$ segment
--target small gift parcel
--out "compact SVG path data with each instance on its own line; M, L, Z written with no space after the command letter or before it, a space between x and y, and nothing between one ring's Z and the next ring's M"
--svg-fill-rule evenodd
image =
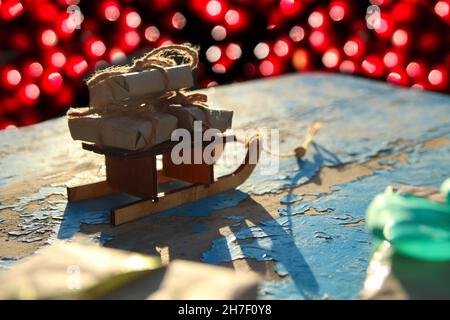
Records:
M88 108L70 108L67 115L69 129L73 139L96 144L101 147L111 147L134 151L146 149L170 139L173 131L178 128L183 128L190 131L194 130L194 121L202 121L203 129L214 128L222 132L231 128L233 111L210 109L206 103L207 99L206 95L198 93L191 94L183 90L192 86L194 82L192 72L196 68L198 60L197 51L183 45L172 45L155 49L141 58L134 61L133 65L113 67L97 72L88 81L90 104ZM180 56L184 57L183 64L179 64Z

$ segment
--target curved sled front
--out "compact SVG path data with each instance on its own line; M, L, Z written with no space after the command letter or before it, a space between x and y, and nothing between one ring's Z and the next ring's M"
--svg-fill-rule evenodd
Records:
M246 156L244 161L233 173L217 178L210 184L195 184L190 186L164 193L159 193L156 199L143 199L121 207L115 208L111 210L111 221L113 225L118 225L135 220L148 215L166 210L220 193L233 189L242 184L251 174L256 166L261 151L261 147L259 137L254 137L248 142ZM257 161L249 161L253 157ZM252 151L257 153L252 155Z

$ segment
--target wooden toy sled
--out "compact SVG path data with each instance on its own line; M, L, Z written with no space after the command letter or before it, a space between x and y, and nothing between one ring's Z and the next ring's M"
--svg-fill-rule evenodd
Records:
M245 159L241 165L231 174L215 178L214 173L214 165L205 163L195 164L174 164L171 159L171 150L178 142L168 141L144 151L128 151L112 148L101 148L95 145L82 143L83 149L105 155L106 171L107 180L103 181L67 188L68 202L103 196L117 192L129 194L141 198L137 201L120 207L111 209L111 224L118 225L132 221L151 214L159 212L235 188L244 182L250 175L254 169L259 158L261 147L260 137L255 136L248 141ZM184 186L163 191L163 186L178 181L185 182ZM236 141L236 136L228 135L223 140L222 148L227 141ZM162 170L157 169L157 155L162 155ZM202 151L210 142L202 144ZM190 145L194 150L194 142Z

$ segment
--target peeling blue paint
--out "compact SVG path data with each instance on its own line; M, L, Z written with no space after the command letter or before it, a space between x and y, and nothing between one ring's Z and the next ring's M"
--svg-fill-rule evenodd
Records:
M397 183L439 187L440 183L450 175L450 144L431 150L425 150L419 146L413 148L406 165L398 163L393 171L381 170L357 180L343 184L332 186L333 193L324 194L313 200L282 206L279 210L281 218L265 221L254 227L244 227L232 234L214 241L210 250L203 253L202 262L217 264L244 258L255 259L259 261L270 260L276 261L275 272L286 278L281 281L265 281L260 289L260 298L265 299L275 298L280 299L308 299L327 298L348 299L355 298L362 287L371 247L369 237L364 226L347 227L346 224L358 222L364 218L367 206L375 195L383 191L388 185ZM297 215L312 207L318 211L330 210L330 213L319 215Z
M98 244L102 246L108 241L113 239L113 236L111 235L106 234L103 234L96 236L94 239Z
M208 229L207 226L206 226L202 224L197 224L196 228L192 231L193 234L197 234L202 232Z
M384 159L380 160L377 162L381 165L385 165L394 166L397 164L398 164L398 162L393 160L382 160ZM408 151L411 152L411 151L412 150Z
M299 201L302 200L302 197L298 195L292 194L289 193L289 194L281 198L280 199L280 203L283 204L291 204Z
M223 209L225 208L237 206L241 201L245 200L249 195L238 190L231 190L226 192L225 192L211 196L205 199L200 200L171 209L167 210L163 212L152 215L153 216L171 216L194 217L203 217L208 216L210 212ZM148 217L144 219L151 219L151 217Z
M0 258L0 271L6 269L7 269L13 265L17 260L18 259L12 258L7 258L3 257L5 258Z
M61 223L58 230L58 239L67 239L71 237L80 230L80 225L84 223L87 224L106 224L110 223L110 210L115 207L123 205L137 200L137 198L135 197L123 194L116 194L93 199L68 203L64 211L64 218Z
M17 226L21 229L8 232L9 236L19 237L19 241L26 242L33 242L42 240L42 237L36 236L32 236L25 238L20 237L33 234L42 234L46 232L51 232L48 242L52 242L55 238L62 239L68 239L78 232L82 223L91 224L110 223L110 208L132 202L138 199L129 195L117 194L90 200L67 203L67 199L52 201L48 201L45 205L44 203L47 198L54 195L66 196L65 186L54 186L52 187L43 187L37 192L29 196L19 198L17 202L6 207L18 212L22 212L31 202L36 201L42 205L39 209L29 213L19 214L23 221Z
M271 118L270 127L288 131L281 146L281 151L290 151L301 144L311 123L320 119L324 124L314 139L314 143L310 148L303 159L299 161L293 158L280 158L280 170L277 175L267 176L256 173L238 189L254 194L278 193L287 187L294 187L309 181L321 167L356 162L361 163L381 152L396 153L400 147L407 151L411 149L400 146L393 148L392 143L401 139L416 143L449 133L450 123L450 99L447 95L405 89L401 89L367 80L338 75L333 75L333 82L328 75L315 75L299 77L292 76L279 79L276 86L269 82L259 84L258 89L262 92L270 92L267 98L276 96L277 106L277 116ZM267 112L261 112L253 115L252 123L266 123ZM251 90L252 83L241 85L240 90ZM293 96L290 92L296 92L300 89L306 94ZM295 125L295 130L286 124Z
M245 216L228 216L224 217L225 219L232 220L240 220L238 221L245 219Z
M276 261L275 271L282 276L287 276L289 281L275 282L265 282L262 287L267 291L260 298L300 298L309 299L320 298L325 294L338 298L352 298L355 292L358 292L364 278L368 255L361 254L370 250L370 242L368 236L364 231L363 227L344 228L325 215L311 216L294 217L292 221L283 226L279 219L269 221L259 227L244 228L232 235L214 241L211 250L204 253L202 260L208 263L217 264L232 260L244 258L251 258L259 261L270 260ZM317 232L325 232L333 239L325 239L321 237L316 237ZM278 290L273 291L274 286L280 286ZM241 244L239 240L247 240Z

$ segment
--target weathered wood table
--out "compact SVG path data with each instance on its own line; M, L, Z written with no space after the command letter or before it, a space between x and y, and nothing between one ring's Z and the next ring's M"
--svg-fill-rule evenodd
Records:
M68 239L78 232L88 234L95 240L106 246L160 255L164 262L180 258L233 267L240 272L255 270L265 276L259 294L260 298L355 298L362 287L371 247L370 238L364 226L365 211L372 198L391 184L405 184L437 187L450 173L450 96L397 88L381 83L340 75L310 74L294 75L215 88L208 91L212 105L235 110L234 128L253 128L266 127L280 130L281 152L290 151L302 142L312 121L322 121L323 125L303 160L290 157L279 158L279 170L269 175L257 171L237 189L113 228L109 223L109 208L135 200L128 196L119 194L92 200L67 204L65 186L102 180L105 174L102 156L81 149L81 143L72 141L64 118L52 120L30 127L0 132L0 267L13 267L16 260L32 254L41 247L57 239Z

